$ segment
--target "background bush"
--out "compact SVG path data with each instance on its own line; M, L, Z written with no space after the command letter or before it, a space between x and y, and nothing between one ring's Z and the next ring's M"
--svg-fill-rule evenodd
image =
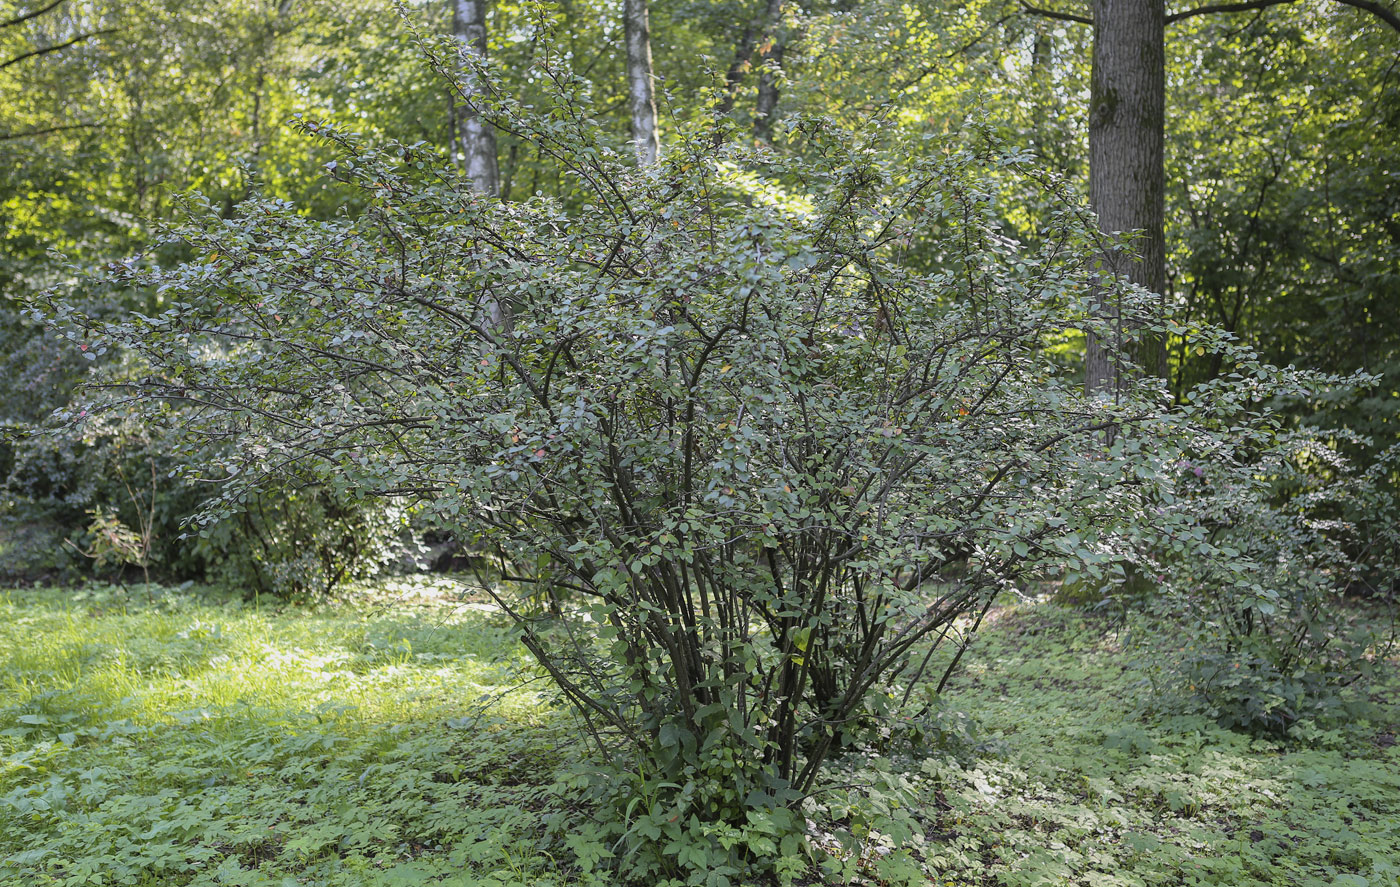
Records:
M302 598L326 595L349 583L370 578L404 558L414 547L406 508L402 504L382 499L357 499L311 481L298 486L289 481L249 497L239 510L232 511L200 531L191 552L205 562L208 579L230 586L282 598Z
M1195 700L1224 727L1283 736L1301 719L1328 720L1349 713L1342 690L1369 674L1377 658L1383 658L1392 640L1346 605L1347 594L1372 589L1377 575L1394 576L1393 488L1386 462L1358 469L1337 448L1338 433L1325 434L1307 428L1260 436L1257 447L1201 452L1179 463L1176 506L1200 513L1205 533L1195 545L1174 554L1163 568L1166 592L1155 603L1183 625L1186 643L1179 659L1169 665L1180 692Z
M109 578L128 572L143 578L136 561L111 557L111 544L95 535L97 525L127 536L144 551L149 572L168 581L194 580L224 583L249 595L257 593L289 598L328 594L352 581L371 578L414 548L404 505L383 499L356 499L303 478L294 478L247 496L218 521L201 526L189 524L213 488L200 475L228 476L223 463L195 457L166 426L143 423L134 417L109 414L74 430L58 429L20 435L12 446L13 460L5 487L9 500L4 519L4 566L14 581L55 575Z

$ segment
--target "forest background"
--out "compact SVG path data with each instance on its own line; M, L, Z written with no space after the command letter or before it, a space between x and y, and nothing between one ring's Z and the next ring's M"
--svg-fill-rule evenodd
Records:
M464 123L460 97L412 49L413 35L451 33L454 11L445 4L305 4L65 4L14 12L4 28L0 139L5 228L0 279L12 300L52 286L79 267L99 267L142 249L171 217L177 195L196 189L226 213L255 192L291 201L312 218L357 211L356 198L325 175L333 150L288 124L296 116L462 156ZM1346 375L1359 369L1378 375L1372 384L1286 407L1299 420L1364 435L1371 455L1395 443L1400 400L1394 392L1400 308L1396 28L1381 15L1343 3L1244 4L1213 14L1170 16L1166 25L1162 261L1159 286L1183 327L1214 323L1273 362ZM733 119L741 134L778 152L802 150L783 122L816 113L846 123L945 134L967 145L991 138L1029 151L1072 192L1088 196L1089 83L1094 34L1087 9L1045 9L1006 3L771 5L703 3L649 9L660 137L720 111ZM73 439L5 444L7 570L16 577L83 568L96 514L135 530L154 518L151 561L173 580L199 576L236 556L179 543L179 526L201 495L180 485L158 484L154 509L139 515L132 493L149 496L151 466L168 475L173 453L147 429L117 422ZM622 8L564 4L546 9L500 4L484 33L492 63L523 104L543 99L531 61L546 38L593 84L594 115L621 148L633 137ZM81 354L38 332L11 306L5 323L4 422L15 432L34 425L68 402L88 368ZM577 187L534 146L505 132L495 137L500 198L508 202L540 194L568 202L583 200ZM1179 337L1166 344L1168 386L1175 397L1225 371L1220 354L1197 354ZM1010 181L996 206L1011 236L1034 241L1044 195ZM115 311L143 306L139 292L91 294ZM1057 345L1070 372L1082 367L1084 343L1071 337ZM290 512L267 520L298 525Z
M48 288L79 267L99 267L142 248L173 214L176 196L193 188L227 212L255 192L289 200L313 218L356 211L356 198L325 175L333 151L288 124L293 115L461 155L462 103L412 48L412 34L449 34L455 12L445 4L302 3L70 4L15 10L1 31L0 130L5 232L0 280L11 299ZM1379 376L1372 385L1286 407L1296 419L1364 434L1374 455L1395 442L1400 188L1397 178L1397 31L1382 15L1341 3L1242 4L1166 23L1162 265L1150 273L1183 324L1215 323L1273 363L1345 374L1361 369ZM967 145L991 138L1029 151L1072 192L1088 196L1089 85L1094 36L1087 8L1043 9L1009 3L771 5L703 3L649 9L660 138L719 111L731 116L740 132L777 152L802 150L783 122L816 113L844 123L944 134ZM179 526L200 493L160 483L154 510L139 516L131 494L149 490L152 465L167 475L173 455L148 429L118 423L89 430L84 439L5 444L7 569L15 577L82 568L96 514L135 530L155 519L152 560L168 578L195 578L236 555L179 544ZM503 82L526 104L543 98L531 61L547 38L594 87L594 115L621 148L632 136L622 8L569 4L540 8L499 4L483 37ZM88 369L82 356L25 324L12 306L5 322L4 422L14 431L33 426L69 400ZM496 139L499 194L505 202L539 195L579 202L579 188L532 145L503 132ZM1179 336L1167 345L1169 387L1175 397L1224 371L1219 354L1194 354ZM1009 181L996 206L1011 236L1034 240L1044 195ZM115 311L143 306L138 292L91 294ZM1058 345L1070 371L1084 359L1082 339Z

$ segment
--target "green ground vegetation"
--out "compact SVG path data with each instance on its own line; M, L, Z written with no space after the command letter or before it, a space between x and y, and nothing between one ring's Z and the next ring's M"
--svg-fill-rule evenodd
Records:
M0 885L557 885L590 883L578 864L590 851L580 785L589 757L566 710L556 706L502 617L444 585L417 583L309 609L273 610L194 590L128 594L118 589L9 591L0 596ZM920 687L907 702L908 722L874 725L866 745L834 761L824 787L805 803L812 848L785 868L798 884L1081 885L1392 885L1400 882L1400 682L1393 658L1355 699L1361 714L1342 723L1300 723L1287 740L1261 740L1225 730L1153 689L1154 674L1178 651L1168 627L1137 616L1115 623L1049 602L1010 601L993 611L961 671L934 706Z

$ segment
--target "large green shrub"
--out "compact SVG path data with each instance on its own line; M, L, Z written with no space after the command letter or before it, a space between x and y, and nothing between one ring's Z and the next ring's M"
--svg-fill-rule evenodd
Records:
M658 169L638 170L594 130L579 83L561 65L540 64L557 103L536 115L499 98L482 110L554 161L578 189L569 206L540 197L512 204L478 196L420 146L371 147L324 124L303 126L341 151L328 173L362 191L370 209L356 217L316 223L281 200L251 199L230 219L195 197L174 237L201 258L175 267L122 266L117 273L164 296L161 312L103 325L55 302L49 318L84 348L138 354L148 370L72 411L75 422L125 401L226 455L228 480L210 513L241 511L255 491L288 477L313 478L339 497L412 498L428 517L496 552L523 596L557 605L528 608L504 586L493 593L594 739L615 757L594 795L613 814L571 840L580 866L635 880L740 883L802 843L800 801L818 785L824 761L847 747L931 666L950 669L996 595L1026 576L1064 568L1101 581L1121 569L1121 554L1163 534L1187 537L1197 525L1189 510L1157 508L1189 443L1216 433L1168 410L1156 383L1131 384L1114 399L1088 399L1043 346L1069 329L1095 328L1107 342L1122 336L1087 309L1097 237L1079 209L1043 185L1048 209L1037 246L1010 241L998 226L992 178L1037 177L1025 157L956 147L915 162L877 126L849 133L818 119L796 122L797 159L718 148L715 132L687 133ZM1149 296L1121 287L1125 329L1147 329Z

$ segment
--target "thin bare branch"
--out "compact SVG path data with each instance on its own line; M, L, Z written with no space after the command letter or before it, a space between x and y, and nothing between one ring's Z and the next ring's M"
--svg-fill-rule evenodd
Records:
M61 4L65 0L54 0L47 5L34 10L28 13L23 13L15 17L0 24L0 30L18 25L49 12Z
M0 64L0 71L27 59L59 51L97 36L114 32L116 28L108 28L80 35L62 43L36 49L12 58Z
M1093 25L1093 19L1089 17L1036 7L1025 0L1019 0L1020 5L1025 12L1053 19L1089 25Z
M1216 4L1211 4L1167 15L1165 19L1167 25L1184 19L1207 14L1244 12L1260 10L1275 6L1292 4L1298 0L1243 0L1243 2ZM1372 0L1336 0L1336 2L1366 11L1379 18L1400 34L1400 16L1386 7Z

